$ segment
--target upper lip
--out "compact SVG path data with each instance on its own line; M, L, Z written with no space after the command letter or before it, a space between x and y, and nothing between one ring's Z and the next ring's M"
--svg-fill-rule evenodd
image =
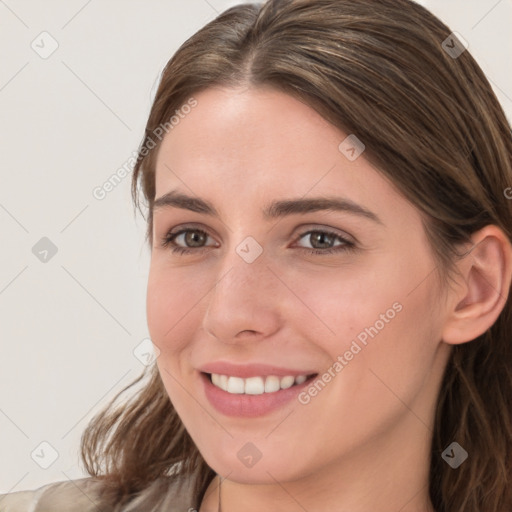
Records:
M198 369L202 372L211 374L212 373L223 375L245 378L260 376L295 376L304 375L309 376L317 373L311 370L300 370L258 363L242 365L219 361L206 364Z

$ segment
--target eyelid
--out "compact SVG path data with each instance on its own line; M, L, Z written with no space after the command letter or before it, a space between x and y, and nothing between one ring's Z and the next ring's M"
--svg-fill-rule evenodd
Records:
M182 231L193 230L203 231L209 235L207 236L214 237L211 233L211 228L205 226L199 223L186 223L184 224L180 224L172 228L166 229L163 230L165 235L176 235Z
M307 225L302 225L295 229L294 228L294 232L298 231L298 234L295 236L301 237L310 232L323 231L327 232L333 235L338 236L351 242L355 244L359 242L354 236L343 230L329 226L321 224L305 224Z

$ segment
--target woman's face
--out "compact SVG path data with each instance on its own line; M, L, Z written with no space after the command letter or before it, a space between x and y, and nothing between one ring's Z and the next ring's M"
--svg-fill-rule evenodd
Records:
M147 295L148 326L152 340L159 349L158 368L171 401L206 461L215 471L239 482L267 482L293 480L326 469L349 467L373 471L384 459L386 466L420 464L412 454L428 458L428 441L438 390L449 347L441 342L443 314L434 262L418 213L366 159L363 149L309 107L286 94L269 89L216 89L195 95L196 106L182 110L180 118L161 143L156 166L156 200L170 193L190 196L190 201L164 201L154 212L153 244ZM328 200L346 201L350 208L314 209L315 201ZM161 244L166 235L186 228L190 231L178 235L166 247ZM206 372L227 376L213 379L228 392L211 383ZM172 252L174 246L189 249L189 253ZM216 213L207 213L203 200Z

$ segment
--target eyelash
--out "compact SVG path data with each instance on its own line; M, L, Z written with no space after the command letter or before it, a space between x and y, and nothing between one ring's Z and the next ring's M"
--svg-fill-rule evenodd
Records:
M337 233L323 229L317 229L315 230L309 230L304 232L299 235L298 240L299 240L306 235L316 233L326 234L337 239L342 242L342 244L334 247L323 249L312 249L301 247L298 248L311 254L316 254L323 255L346 251L353 251L357 248L354 243L341 236ZM188 254L206 249L206 247L190 248L178 246L174 244L174 239L181 234L189 232L197 232L209 236L209 234L202 229L194 228L185 228L173 233L171 230L161 239L161 246L165 248L166 247L171 246L172 253L179 254Z

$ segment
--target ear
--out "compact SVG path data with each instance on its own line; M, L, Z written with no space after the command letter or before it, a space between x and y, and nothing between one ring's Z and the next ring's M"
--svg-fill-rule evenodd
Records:
M489 225L476 232L471 237L472 243L468 252L457 264L459 270L461 274L459 281L460 286L450 292L449 308L443 330L442 340L449 344L460 344L473 340L485 332L493 325L503 309L509 296L512 278L512 245L501 229L494 225Z

